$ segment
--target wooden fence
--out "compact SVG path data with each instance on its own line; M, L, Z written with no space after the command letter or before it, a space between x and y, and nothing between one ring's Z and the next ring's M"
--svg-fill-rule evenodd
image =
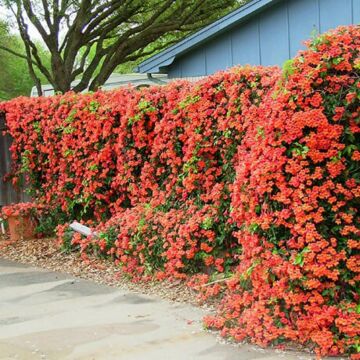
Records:
M0 207L6 205L13 203L17 203L30 200L29 198L22 189L15 189L10 182L4 182L4 176L11 171L11 162L10 151L11 139L9 135L3 135L3 131L5 130L5 120L4 116L0 113Z

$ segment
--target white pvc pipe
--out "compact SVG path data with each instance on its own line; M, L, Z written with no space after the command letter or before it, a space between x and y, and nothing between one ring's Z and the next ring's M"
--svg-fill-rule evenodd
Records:
M1 230L2 234L5 235L6 234L5 229L5 228L4 224L3 219L0 218Z
M85 236L92 236L96 237L97 236L96 232L92 232L92 231L90 228L75 221L74 222L70 224L70 228L76 232L77 232Z

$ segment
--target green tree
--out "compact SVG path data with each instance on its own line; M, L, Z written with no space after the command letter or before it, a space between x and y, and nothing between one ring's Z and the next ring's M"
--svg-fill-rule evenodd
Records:
M26 56L19 56L20 53L25 52L25 48L22 40L19 35L10 34L9 27L4 21L0 21L0 100L7 100L19 96L29 96L32 88L35 84L28 67ZM49 55L41 44L38 41L37 45L39 49L39 55L44 65L49 69ZM42 82L46 82L45 78L39 70L35 67L35 74Z
M41 94L41 80L36 73L36 67L56 91L65 92L71 89L71 83L76 79L81 79L73 90L79 92L86 89L95 90L104 83L119 65L138 60L162 49L177 40L215 20L248 0L40 0L0 0L12 12L25 47L25 52L30 74ZM28 30L30 25L37 30L50 54L50 69L44 64L39 53L39 47L34 40Z
M9 52L1 51L1 47L5 46L11 50L15 51L24 48L23 44L20 38L15 36L10 36L8 27L4 22L0 22L0 96L0 100L7 100L22 95L29 95L32 87L34 83L28 71L26 60L13 55Z

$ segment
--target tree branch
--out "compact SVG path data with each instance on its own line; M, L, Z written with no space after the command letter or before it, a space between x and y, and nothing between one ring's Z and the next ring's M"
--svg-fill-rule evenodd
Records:
M27 60L31 62L31 68L33 63L34 63L47 79L51 83L53 84L53 79L50 73L43 64L38 53L36 45L32 42L28 33L27 26L22 15L21 8L20 6L17 13L17 20L21 36L23 40L25 47L27 55ZM36 60L33 60L33 56L34 58Z
M30 20L42 37L45 42L49 47L49 36L45 30L41 23L34 13L31 4L30 0L21 0L23 4L25 11L27 15Z
M19 53L13 50L2 45L0 45L0 49L9 53L22 59L27 60L27 55ZM33 65L35 65L37 64L33 61L32 60Z
M35 66L40 70L56 90L64 92L71 89L71 82L81 74L81 81L74 87L73 91L81 91L87 88L94 90L103 84L119 64L129 61L135 61L162 49L166 46L176 42L177 34L186 35L191 31L196 30L217 18L217 14L223 14L226 9L236 4L240 4L239 0L77 0L5 0L9 8L17 6L17 13L13 12L18 23L20 34L25 46L26 53L22 54L16 49L5 49L0 47L4 51L12 51L13 55L27 60L30 73L38 86L39 82L34 71ZM46 67L39 50L39 45L33 41L29 35L27 22L35 27L41 36L50 54L51 70ZM151 45L154 41L158 41L155 45Z
M27 41L28 37L29 38L26 25L24 24L22 16L22 10L21 6L17 1L17 6L16 19L18 23L19 28L21 37L22 37L25 47L27 58L28 67L30 75L34 82L37 89L38 95L40 96L42 95L42 91L41 82L39 78L36 74L34 70L32 57L30 47Z

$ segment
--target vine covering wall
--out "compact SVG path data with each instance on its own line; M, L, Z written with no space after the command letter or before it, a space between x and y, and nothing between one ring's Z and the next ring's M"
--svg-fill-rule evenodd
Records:
M248 339L263 346L293 341L315 348L319 354L351 353L355 359L360 351L360 252L360 80L360 27L340 27L311 41L306 49L283 68L241 67L216 74L198 83L177 82L164 87L136 90L128 88L109 93L67 94L50 98L19 98L0 105L0 111L5 113L9 133L14 139L12 147L14 181L25 174L29 179L33 195L39 203L47 204L53 216L60 220L81 219L97 227L99 238L84 238L68 232L66 224L58 226L58 235L65 246L78 247L83 254L93 251L109 256L135 278L155 276L159 279L171 277L190 279L194 286L210 281L214 273L223 273L230 280L206 287L203 296L217 295L222 297L217 316L205 318L206 324L237 340Z

